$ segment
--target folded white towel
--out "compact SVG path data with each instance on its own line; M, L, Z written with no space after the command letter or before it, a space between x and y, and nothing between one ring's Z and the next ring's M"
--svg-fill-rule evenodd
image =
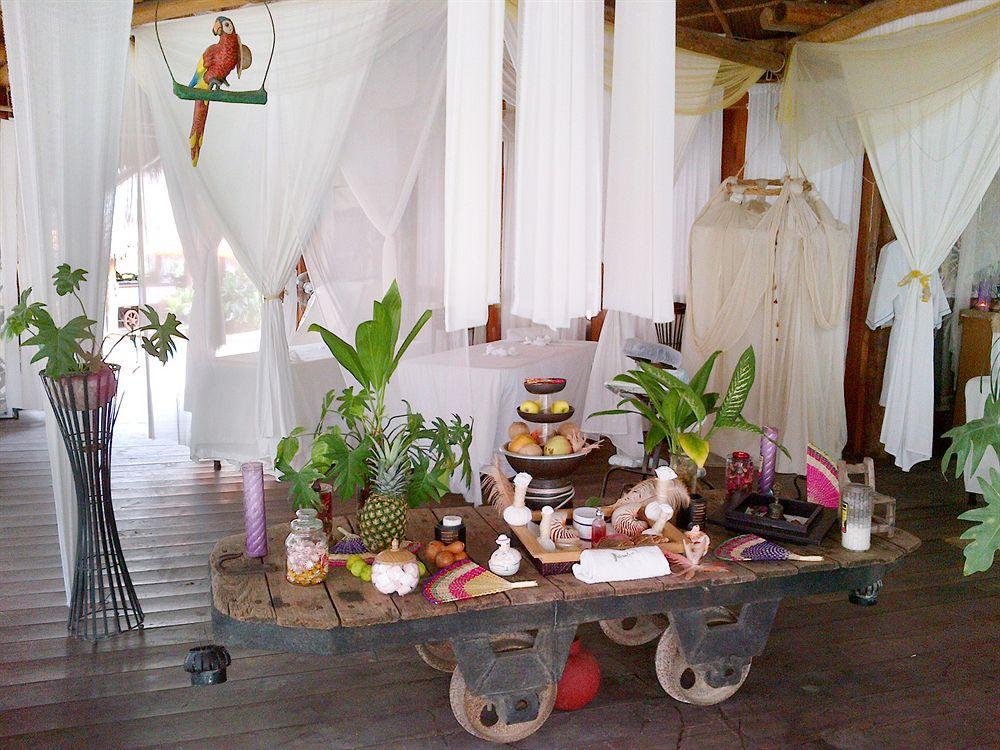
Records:
M586 583L593 583L634 580L661 576L670 574L670 566L662 551L657 546L643 546L621 550L603 549L593 550L584 550L581 554L580 562L572 566L572 572L576 578Z

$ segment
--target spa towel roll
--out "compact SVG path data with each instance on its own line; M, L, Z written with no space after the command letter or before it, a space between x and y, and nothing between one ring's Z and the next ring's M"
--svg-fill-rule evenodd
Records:
M657 546L644 546L621 550L584 550L581 554L580 562L572 566L572 572L576 578L586 583L595 583L643 579L670 574L670 566L662 551Z

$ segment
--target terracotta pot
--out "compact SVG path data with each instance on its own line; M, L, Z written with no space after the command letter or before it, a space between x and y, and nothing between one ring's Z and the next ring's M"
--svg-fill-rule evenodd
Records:
M97 372L65 376L56 381L61 392L68 402L66 405L76 411L85 411L98 409L109 403L116 396L118 383L116 373L117 367L106 365Z
M558 682L555 709L568 711L580 709L589 704L597 694L601 679L601 669L595 657L588 651L583 648L580 641L576 640L572 645L562 676Z

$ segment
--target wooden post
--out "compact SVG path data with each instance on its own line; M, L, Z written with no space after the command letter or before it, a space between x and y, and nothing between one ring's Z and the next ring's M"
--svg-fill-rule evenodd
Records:
M502 338L501 321L501 311L500 304L491 304L488 308L488 319L486 325L486 342L492 342L498 341Z
M867 155L864 161L859 228L852 295L844 383L848 438L844 454L854 459L883 453L879 439L883 410L879 403L888 345L889 329L873 331L867 327L866 318L873 287L880 248L892 238L892 231Z
M744 95L742 98L723 111L723 129L721 175L723 179L738 176L745 162L746 152L746 138L748 122L748 95Z
M598 341L600 336L607 313L607 309L603 309L590 319L587 336L587 340L592 341Z

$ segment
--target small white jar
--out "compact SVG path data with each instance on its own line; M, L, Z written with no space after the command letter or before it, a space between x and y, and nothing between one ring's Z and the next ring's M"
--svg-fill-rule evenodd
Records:
M597 513L597 508L591 507L578 507L573 510L573 526L577 531L581 539L588 541L592 538L592 526Z
M511 540L508 536L502 534L497 538L498 548L491 556L488 563L489 569L497 575L507 577L515 575L518 571L521 563L522 556L519 550L511 548L510 544Z

